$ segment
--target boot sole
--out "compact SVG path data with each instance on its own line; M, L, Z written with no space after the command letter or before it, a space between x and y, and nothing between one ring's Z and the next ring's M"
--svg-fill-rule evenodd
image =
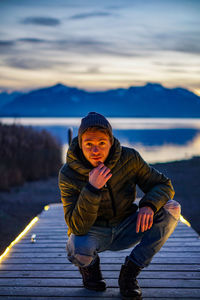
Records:
M127 296L123 295L123 294L120 290L121 298L123 300L142 300L142 293L141 295L137 295Z
M125 300L142 300L142 296L133 296L125 297L127 296L122 296L122 298L120 299Z
M89 287L84 285L85 288L89 290L98 291L105 291L106 289L106 287L98 288L93 287Z

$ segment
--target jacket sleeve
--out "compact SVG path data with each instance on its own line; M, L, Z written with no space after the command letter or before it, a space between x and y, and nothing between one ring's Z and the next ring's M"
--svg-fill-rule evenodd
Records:
M85 187L82 188L81 193L76 187L65 175L60 172L59 175L59 186L61 193L61 199L63 204L65 220L67 224L70 229L70 231L76 235L83 235L87 233L96 220L100 202L101 200L101 192L88 183Z
M138 185L145 194L141 200L140 199L139 207L150 206L153 210L155 214L159 209L165 205L168 200L173 199L175 193L172 185L170 179L165 176L161 173L152 167L149 166L142 158L138 152L137 155L137 178L136 180Z

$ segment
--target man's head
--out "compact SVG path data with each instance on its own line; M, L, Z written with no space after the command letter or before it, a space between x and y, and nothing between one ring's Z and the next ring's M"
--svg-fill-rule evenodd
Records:
M86 117L81 120L81 124L79 128L78 135L79 146L82 150L85 157L94 167L98 166L99 161L104 162L108 156L109 152L114 140L112 132L112 128L110 124L106 118L100 114L94 112L90 112Z

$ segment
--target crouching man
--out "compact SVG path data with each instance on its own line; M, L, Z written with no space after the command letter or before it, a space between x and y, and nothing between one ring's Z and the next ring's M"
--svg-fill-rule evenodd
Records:
M174 191L170 180L162 174L147 164L136 150L121 146L119 142L112 134L112 128L105 116L92 112L82 119L78 134L73 140L67 154L67 161L59 172L59 184L64 210L64 214L68 229L69 239L67 243L68 258L74 265L78 266L83 279L83 283L86 288L98 291L106 290L106 284L102 277L100 269L100 259L97 253L108 250L115 251L132 248L129 255L122 266L118 281L122 298L133 297L140 299L142 293L136 278L142 269L148 266L154 256L160 249L175 229L180 215L180 205L173 199ZM134 202L136 197L136 184L144 192L144 196L139 203L139 209Z

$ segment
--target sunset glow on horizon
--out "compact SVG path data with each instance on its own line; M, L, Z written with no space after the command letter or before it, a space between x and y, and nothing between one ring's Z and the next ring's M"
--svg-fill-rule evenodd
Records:
M0 91L29 90L50 86L60 83L90 91L105 90L119 88L127 88L131 86L143 86L148 82L159 83L169 88L182 87L200 95L199 71L200 67L200 28L199 24L200 2L195 0L161 1L156 0L144 1L131 0L107 1L85 0L83 4L81 0L36 1L26 0L9 0L0 2L0 70L1 74L0 83Z

